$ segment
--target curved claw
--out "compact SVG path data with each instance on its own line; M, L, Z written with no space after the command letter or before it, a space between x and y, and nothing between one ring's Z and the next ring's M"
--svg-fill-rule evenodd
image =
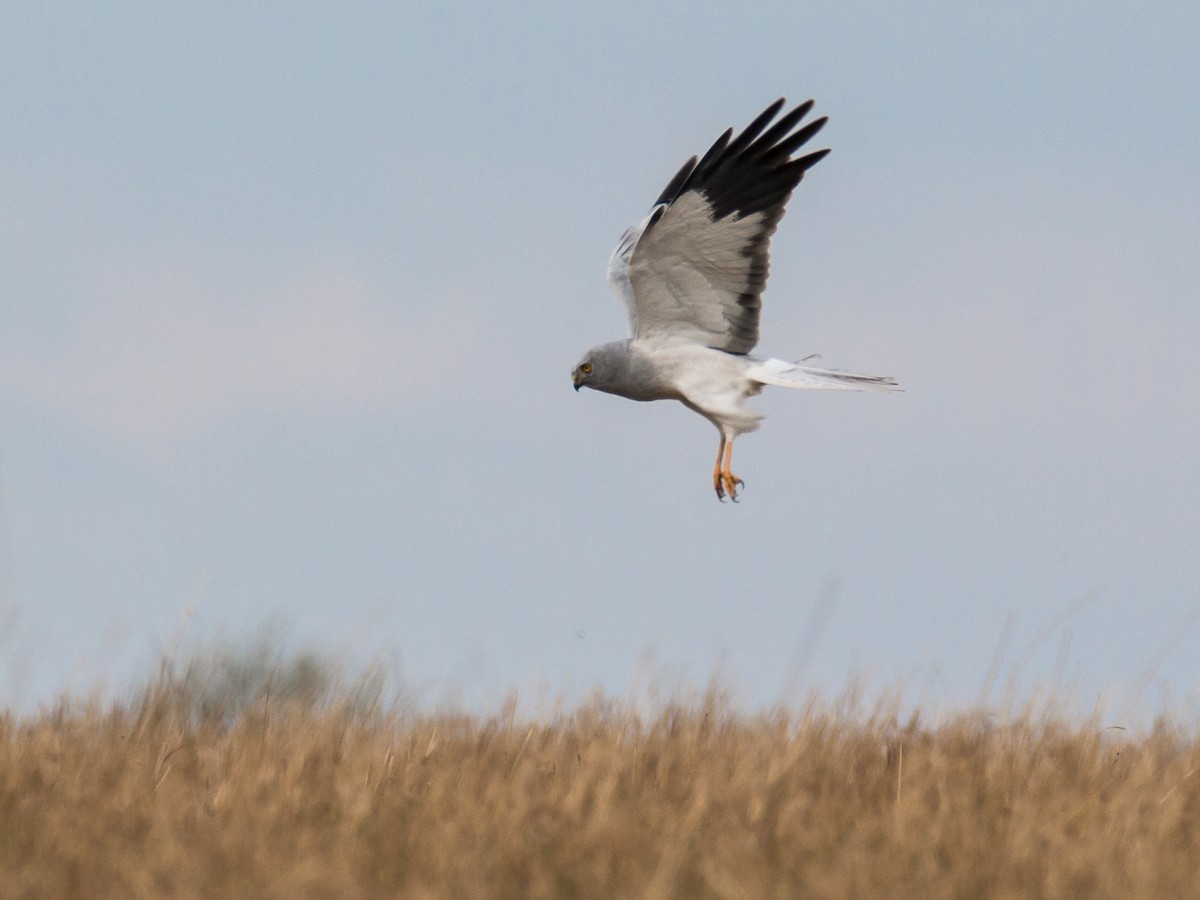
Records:
M744 481L732 473L730 466L733 444L733 438L727 438L723 432L718 449L717 457L713 472L713 485L718 498L721 502L725 502L727 497L731 502L738 503L740 489L744 487Z
M735 503L739 502L740 489L744 487L744 481L730 472L724 472L722 475L722 495L727 494L730 500Z

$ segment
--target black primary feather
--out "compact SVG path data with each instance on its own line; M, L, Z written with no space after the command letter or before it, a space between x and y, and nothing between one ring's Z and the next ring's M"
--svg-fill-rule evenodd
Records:
M826 117L819 118L798 130L792 131L813 107L813 100L808 100L785 114L765 131L786 102L782 97L766 109L735 138L730 128L721 135L698 162L694 156L677 172L658 199L657 204L673 202L689 190L699 191L712 206L714 219L721 219L731 215L742 217L759 212L767 212L768 229L781 219L784 204L807 170L829 152L827 148L793 160L792 154L810 140L828 122Z

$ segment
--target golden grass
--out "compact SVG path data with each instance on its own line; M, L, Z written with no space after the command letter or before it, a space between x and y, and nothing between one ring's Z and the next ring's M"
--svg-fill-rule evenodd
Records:
M621 704L598 700L539 724L523 721L510 710L491 718L370 711L329 702L300 704L264 696L236 714L200 709L169 680L136 701L110 708L67 704L30 718L0 715L0 897L341 898L345 897L816 898L1149 898L1200 897L1200 746L1193 736L1164 727L1137 738L1050 716L1024 715L1004 724L966 715L936 727L901 721L887 711L855 716L830 708L749 717L736 714L714 694L643 719Z

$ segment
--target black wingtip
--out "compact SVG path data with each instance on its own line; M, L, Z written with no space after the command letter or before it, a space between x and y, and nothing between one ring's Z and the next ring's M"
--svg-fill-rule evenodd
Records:
M787 100L782 97L770 105L751 122L727 147L724 155L733 156L741 154L755 141L767 126L775 117Z
M698 160L697 156L692 156L677 172L657 199L655 205L670 203L676 198L696 167Z
M826 157L831 152L831 148L825 148L810 153L794 161L795 164L802 164L803 171L806 171Z
M703 171L698 166L683 188L701 189L711 206L715 218L772 211L777 218L791 193L807 171L828 153L826 149L793 159L794 154L828 123L824 116L802 125L802 120L815 104L810 98L771 123L787 101L781 97L750 123L745 130L719 151Z
M726 129L698 161L693 157L677 172L657 200L657 204L669 204L689 190L701 190L712 206L716 219L735 213L743 215L776 207L780 210L806 171L828 154L828 148L797 158L791 157L827 124L828 118L823 116L795 130L816 104L811 98L779 116L788 101L782 96L768 106L735 136L732 128Z

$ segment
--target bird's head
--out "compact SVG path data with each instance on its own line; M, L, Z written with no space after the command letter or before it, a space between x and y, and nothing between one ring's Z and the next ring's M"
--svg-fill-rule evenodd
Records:
M583 354L583 358L571 374L571 379L575 384L575 390L586 387L598 391L606 391L610 394L620 394L628 377L630 355L629 350L629 341L613 341L609 343L602 343Z
M593 347L583 357L572 373L574 387L577 391L583 386L602 391L612 391L621 375L628 355L627 341L619 341Z
M577 392L590 381L595 373L595 364L592 360L589 353L575 368L572 374L574 388Z

